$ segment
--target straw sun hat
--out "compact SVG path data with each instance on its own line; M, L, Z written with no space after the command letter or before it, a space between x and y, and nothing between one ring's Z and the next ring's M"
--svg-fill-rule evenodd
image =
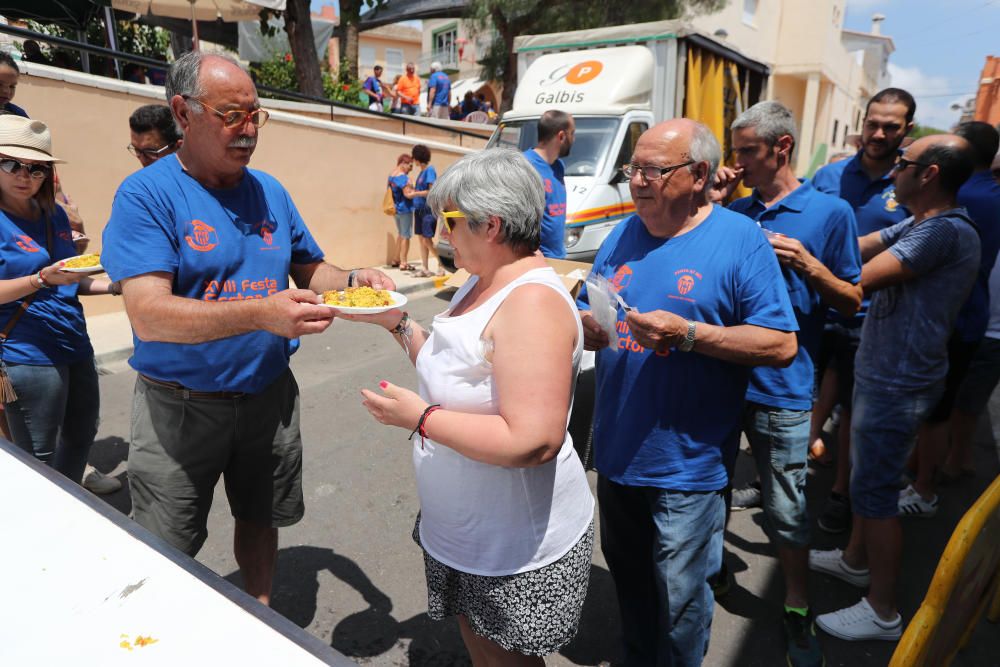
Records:
M0 154L15 158L48 162L53 163L65 161L52 156L51 135L49 129L43 122L9 114L0 116Z

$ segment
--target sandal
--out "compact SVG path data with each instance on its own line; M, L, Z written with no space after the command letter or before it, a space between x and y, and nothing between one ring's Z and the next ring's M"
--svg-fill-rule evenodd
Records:
M411 272L417 270L415 269L417 268L412 265L407 264L399 265L399 269L402 271Z
M400 262L398 260L390 263L389 266L392 268L397 268L400 266Z
M435 275L430 272L425 270L421 270L417 272L416 272L415 276L420 278L424 278L431 277Z

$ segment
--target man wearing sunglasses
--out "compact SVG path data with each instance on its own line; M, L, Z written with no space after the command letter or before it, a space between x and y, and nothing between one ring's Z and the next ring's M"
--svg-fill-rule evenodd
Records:
M152 104L139 107L131 114L129 121L131 140L126 149L139 160L142 167L147 167L157 160L175 152L183 140L178 130L169 107L161 104Z
M974 223L956 202L958 190L973 172L974 154L966 139L953 135L934 135L918 139L906 149L893 168L896 198L913 214L902 222L859 238L864 265L860 282L865 293L872 295L857 352L851 426L853 470L850 479L850 497L853 513L850 541L846 549L810 552L810 567L869 591L856 605L818 616L815 624L831 635L846 640L897 640L904 626L897 609L895 589L902 555L902 533L897 513L900 494L898 483L919 424L942 396L948 364L947 344L960 308L973 286L979 267L981 245Z
M719 575L725 511L723 492L730 480L727 470L736 456L744 398L752 365L786 365L795 358L797 326L775 254L754 221L708 201L721 153L717 140L706 126L684 118L657 124L641 136L626 170L637 214L620 223L602 244L593 266L594 273L606 277L630 309L618 308L615 330L619 338L617 349L608 349L609 338L591 314L587 290L579 298L587 350L596 350L596 402L593 436L601 517L601 546L617 587L626 665L700 665L707 649L714 602L709 581Z
M331 323L333 311L322 306L318 292L358 285L394 289L393 281L374 269L346 271L327 263L286 190L270 175L246 168L268 116L260 107L253 81L235 62L223 57L192 52L172 63L166 84L167 101L185 139L178 151L129 176L118 189L104 237L102 261L109 274L120 281L136 344L130 364L138 371L129 457L129 472L134 520L193 557L204 543L213 490L222 475L235 522L234 549L247 592L268 604L277 548L277 527L295 524L303 515L298 389L287 365L301 335L323 332ZM289 289L290 274L299 289Z
M817 190L844 199L854 210L859 237L893 225L907 218L909 213L896 196L891 170L900 152L902 142L912 130L916 103L907 91L897 88L888 88L878 92L868 101L862 123L861 148L854 157L819 169L810 181ZM818 520L819 529L831 533L842 533L850 527L851 515L848 490L850 471L850 409L853 391L855 360L862 325L868 309L868 299L866 295L859 310L852 318L831 309L820 358L829 359L824 374L830 375L829 381L823 381L813 415L810 439L816 455L822 457L823 446L821 431L833 405L838 402L841 407L835 480L825 507Z

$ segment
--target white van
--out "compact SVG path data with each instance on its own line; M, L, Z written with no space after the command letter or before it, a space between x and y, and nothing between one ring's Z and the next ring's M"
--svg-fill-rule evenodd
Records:
M627 181L620 168L629 161L639 136L658 121L683 115L687 49L694 46L736 63L748 84L745 99L752 104L760 94L768 70L765 65L752 61L678 20L564 33L518 37L514 45L518 53L519 81L511 110L504 114L486 149L503 144L525 152L537 144L537 120L548 109L560 109L574 115L577 136L570 155L563 159L567 192L566 259L590 262L613 227L635 211ZM449 244L444 240L437 245L440 257L448 265L454 257Z

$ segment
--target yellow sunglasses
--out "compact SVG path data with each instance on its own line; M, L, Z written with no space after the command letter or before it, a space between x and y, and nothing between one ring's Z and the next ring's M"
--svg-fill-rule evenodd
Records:
M443 225L447 228L449 234L453 233L454 225L453 218L465 218L466 216L463 212L455 210L456 211L442 211L439 216Z

